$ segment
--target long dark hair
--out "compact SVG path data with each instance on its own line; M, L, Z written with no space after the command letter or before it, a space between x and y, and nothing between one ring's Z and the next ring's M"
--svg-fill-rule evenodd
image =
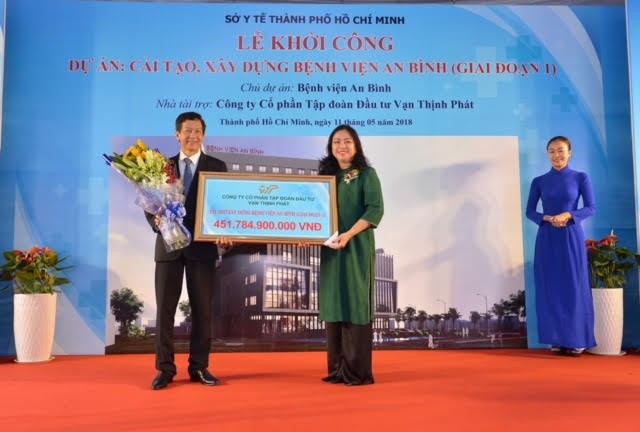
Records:
M336 175L340 170L340 166L332 151L332 143L334 135L339 131L346 130L354 141L356 153L352 162L352 168L361 170L370 166L368 161L363 151L361 141L357 132L351 126L342 124L336 127L329 136L326 150L326 154L319 162L319 166L318 170L320 175Z

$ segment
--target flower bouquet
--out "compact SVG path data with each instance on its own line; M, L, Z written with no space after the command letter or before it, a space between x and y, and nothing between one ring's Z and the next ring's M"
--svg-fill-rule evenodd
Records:
M182 183L177 179L174 164L159 151L149 149L143 141L138 139L137 144L129 148L123 155L116 153L110 156L103 154L106 163L127 178L134 184L137 195L135 202L148 213L162 217L159 229L168 252L174 251L188 246L191 241L191 234L183 224L183 219L186 214Z

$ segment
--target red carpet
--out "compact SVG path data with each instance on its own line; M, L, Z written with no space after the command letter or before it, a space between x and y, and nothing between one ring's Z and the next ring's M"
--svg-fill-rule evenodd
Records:
M612 430L638 430L638 407L640 403L640 355L634 354L618 357L584 355L579 358L560 357L542 350L458 350L452 351L374 351L375 386L354 387L324 383L319 380L325 373L325 353L317 352L212 354L212 372L225 383L217 388L188 382L186 371L186 355L177 355L179 369L176 381L165 390L153 391L149 387L155 374L152 355L62 356L43 364L17 364L7 357L0 362L0 431L269 431L354 431L441 430L445 431Z

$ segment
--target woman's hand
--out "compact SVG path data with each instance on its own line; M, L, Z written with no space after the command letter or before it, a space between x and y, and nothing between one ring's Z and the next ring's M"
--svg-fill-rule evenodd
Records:
M550 216L548 220L552 225L553 226L557 228L566 227L568 223L572 218L572 214L569 212L564 212L562 213L554 216Z
M348 231L341 234L339 234L335 241L332 243L334 244L336 249L341 249L345 248L353 236Z
M342 249L346 247L351 239L355 236L371 227L371 224L367 221L363 219L359 219L349 230L339 234L332 244L331 248L338 249Z

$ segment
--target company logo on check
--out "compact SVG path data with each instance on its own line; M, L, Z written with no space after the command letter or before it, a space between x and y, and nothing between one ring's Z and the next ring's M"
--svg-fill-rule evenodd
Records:
M261 194L265 195L269 195L270 194L274 191L280 188L279 187L278 185L267 185L265 186L260 186L259 190Z

